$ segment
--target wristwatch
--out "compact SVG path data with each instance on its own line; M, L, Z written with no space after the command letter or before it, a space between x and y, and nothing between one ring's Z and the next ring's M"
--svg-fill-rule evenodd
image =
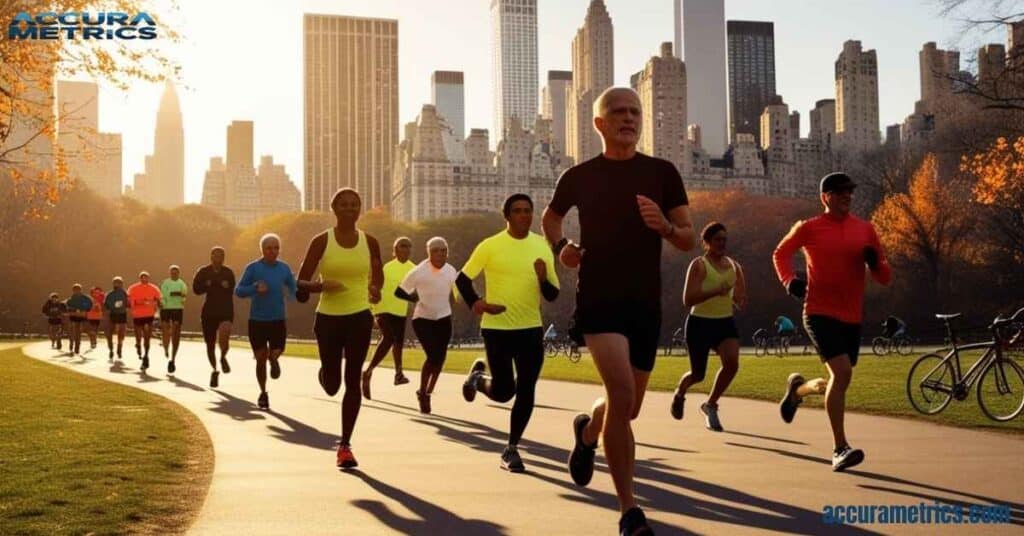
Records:
M552 250L555 256L558 257L561 251L569 242L568 238L563 236L561 239L552 246Z

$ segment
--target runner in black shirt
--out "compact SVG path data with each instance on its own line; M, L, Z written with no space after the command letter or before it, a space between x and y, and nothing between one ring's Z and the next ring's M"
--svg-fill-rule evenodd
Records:
M630 421L638 416L657 350L660 327L660 259L663 239L684 251L694 248L697 239L689 215L686 195L680 175L671 162L636 153L642 115L639 96L629 88L609 88L595 102L594 123L604 142L604 153L567 170L558 181L554 195L543 217L543 232L564 265L570 268L580 267L575 318L576 332L581 333L606 387L606 397L595 402L591 415L579 414L573 424L576 445L568 462L574 482L585 486L591 479L597 439L601 437L622 512L619 531L625 535L652 534L643 513L636 505L633 489L634 443ZM562 235L562 219L573 206L579 208L581 244L572 243Z
M229 347L229 340L233 319L233 296L236 280L233 272L229 267L224 266L225 250L218 246L211 249L211 264L200 268L193 280L193 292L197 295L206 295L201 315L202 331L207 350L208 359L212 368L210 383L211 388L218 388L218 373L215 352L215 344L219 342L221 354L220 360L222 372L229 373L230 367L226 357Z
M58 294L54 292L50 294L48 299L44 304L42 308L42 313L47 316L48 322L48 331L51 344L51 348L62 349L62 337L61 333L64 315L67 313L67 307L64 302L59 300Z

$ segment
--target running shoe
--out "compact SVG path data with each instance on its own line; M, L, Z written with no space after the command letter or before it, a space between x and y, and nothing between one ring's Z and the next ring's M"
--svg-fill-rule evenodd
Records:
M645 515L641 509L637 507L633 507L624 513L620 518L619 525L620 536L653 536L654 532L648 525Z
M575 440L575 445L569 457L568 461L569 471L575 483L580 486L584 486L588 485L592 478L594 469L594 461L596 445L586 445L583 438L583 431L592 418L587 413L580 413L574 418L573 425L573 432Z
M400 373L395 375L394 384L396 386L402 385L410 383L410 380L403 374Z
M363 397L368 400L372 400L370 386L372 374L369 370L362 373L361 378L361 390Z
M143 357L142 359L142 363L140 367L143 371L147 370L149 367L149 358L147 357Z
M780 403L780 413L784 422L791 423L799 406L802 402L802 398L796 395L796 391L799 386L806 382L801 375L794 373L789 375L787 382L787 387L784 397Z
M684 413L685 397L677 391L676 392L673 397L670 409L670 413L674 419L679 420L683 419Z
M108 361L112 362L114 358L114 353L112 349L110 351L109 349Z
M835 449L833 453L832 462L833 471L840 472L844 471L849 468L860 464L864 459L864 454L862 450L858 449L853 449L848 445Z
M270 359L270 376L272 379L276 379L280 378L281 374L281 370L279 362L279 359Z
M339 445L337 452L337 456L336 467L343 469L348 469L357 467L358 463L355 458L350 446L346 445Z
M217 388L219 385L219 372L217 371L213 371L211 372L210 381L210 387L213 388Z
M176 370L175 360L169 360L168 363L167 369L169 374L174 374Z
M472 402L475 398L477 390L476 385L477 378L486 368L486 363L484 359L479 358L474 361L463 385L463 393L464 399L468 402Z
M431 414L430 394L422 394L421 391L417 391L416 394L419 402L420 412L424 414Z
M221 368L223 372L223 373L227 374L230 373L231 369L229 364L224 355L220 359Z
M141 360L143 356L142 357L142 352L140 344L137 342L135 346L135 350L136 348L138 358Z
M513 473L521 473L525 472L525 467L519 454L516 446L507 445L501 456L501 468Z
M259 395L257 403L258 407L263 410L269 410L269 400L268 393L264 392Z
M718 408L717 404L704 403L700 407L701 412L705 415L705 427L710 430L718 432L723 431L723 428L718 417Z

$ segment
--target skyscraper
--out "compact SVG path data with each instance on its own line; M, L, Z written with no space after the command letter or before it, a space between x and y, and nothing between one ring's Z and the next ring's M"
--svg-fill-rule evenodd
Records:
M688 122L700 126L703 147L711 156L718 157L724 153L727 142L727 87L724 0L675 0L675 52L685 61L688 81L687 90Z
M537 113L538 87L537 0L491 0L493 101L494 133L497 139L502 139L508 120L517 117L526 128L532 129Z
M227 145L226 166L245 166L252 167L254 162L253 155L253 137L254 125L252 121L233 121L227 128Z
M99 132L98 85L92 82L66 81L57 81L57 134L58 146L67 167L69 177L104 197L115 198L121 196L122 182L121 172L122 142L120 134L108 134Z
M614 45L612 21L602 0L591 0L582 26L578 29L572 44L572 98L568 98L567 107L567 128L566 153L578 163L597 156L603 149L600 137L593 127L593 105L599 95L614 83Z
M340 187L353 187L360 193L364 210L391 203L391 171L394 149L398 142L398 20L306 14L303 21L304 81L304 193L306 210L328 211L332 196Z
M772 22L738 21L727 21L728 50L729 114L729 139L732 144L737 133L754 133L756 141L760 144L759 119L770 97L776 94L775 60L774 49L774 31Z
M863 51L861 41L849 40L844 43L843 49L835 63L836 111L836 141L839 148L848 151L868 150L880 144L878 100L879 100L876 50Z
M810 111L810 128L809 137L811 140L820 141L823 148L828 150L833 146L836 129L836 101L833 99L823 99L816 101L815 108Z
M668 160L675 164L678 170L682 170L684 155L684 141L686 137L686 89L687 83L685 65L672 52L672 43L666 42L661 44L660 55L650 58L644 69L633 76L633 88L640 96L643 114L642 129L638 146L640 152Z
M959 75L959 51L938 49L935 42L927 42L919 53L919 62L921 93L921 100L926 113L935 113L948 105L954 91L955 81Z
M551 120L551 124L553 141L552 154L557 157L566 154L566 131L567 95L572 91L572 71L548 71L547 83L542 92L542 107L541 116Z
M153 154L146 156L143 173L134 175L134 195L142 201L161 207L171 208L184 204L184 138L180 103L173 84L167 80L159 106L155 133Z
M458 139L464 139L465 133L464 75L462 71L434 71L431 76L431 88L432 102L439 114L443 117Z

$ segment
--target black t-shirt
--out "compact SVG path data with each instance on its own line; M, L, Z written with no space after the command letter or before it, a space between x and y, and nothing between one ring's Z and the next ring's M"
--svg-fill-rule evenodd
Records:
M198 295L206 294L206 299L202 311L202 317L233 317L233 294L236 282L235 276L232 270L226 266L222 266L219 271L214 269L211 264L203 267L197 272L193 282L193 292Z
M549 208L563 217L574 205L578 208L581 230L580 245L585 250L580 267L578 291L581 304L626 301L646 302L656 306L660 305L660 270L662 239L657 232L646 227L640 214L636 196L643 195L657 203L666 214L672 209L689 203L681 177L673 164L665 160L638 153L629 160L611 160L601 155L565 171L558 181Z
M49 318L60 318L63 314L67 312L67 305L63 302L53 302L47 299L42 308L43 313Z

